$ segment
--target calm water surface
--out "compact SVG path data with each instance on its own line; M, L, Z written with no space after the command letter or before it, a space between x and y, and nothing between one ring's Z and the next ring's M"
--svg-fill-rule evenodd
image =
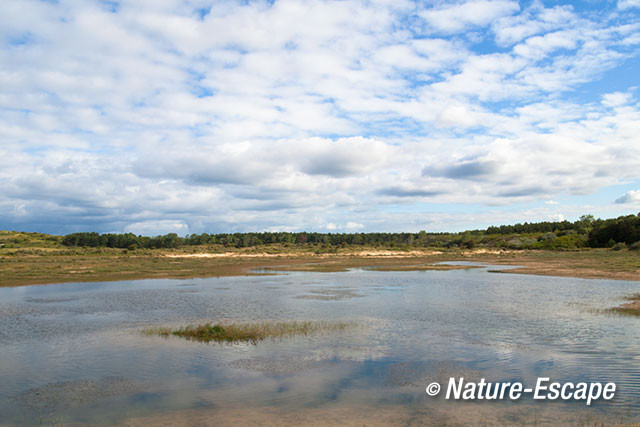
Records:
M597 310L618 305L629 294L640 291L640 282L598 280L491 273L483 269L411 272L383 272L356 270L340 273L291 273L282 275L181 280L149 280L103 283L80 283L0 289L0 424L205 424L270 423L274 425L314 423L425 424L584 424L640 421L640 318L603 315ZM533 401L528 395L515 402L456 402L427 396L424 389L433 380L445 384L451 376L490 381L519 381L531 387L540 375L561 382L615 382L619 388L613 401L598 401L588 408L583 402ZM139 331L150 326L176 326L211 320L253 321L282 319L355 321L359 325L350 331L249 344L225 345L190 342L181 339L143 336Z

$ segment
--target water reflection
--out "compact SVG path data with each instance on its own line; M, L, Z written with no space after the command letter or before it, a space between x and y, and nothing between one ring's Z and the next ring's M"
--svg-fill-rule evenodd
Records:
M3 349L0 364L0 412L4 423L126 423L130 425L259 422L266 424L333 424L337 423L398 424L472 423L479 420L498 424L624 422L638 421L640 402L640 324L637 318L603 316L594 311L618 304L627 294L637 291L638 283L489 273L486 269L407 272L352 271L337 273L292 273L276 276L70 284L0 289L0 340ZM535 402L526 398L516 402L455 402L425 396L424 387L433 380L445 384L451 376L490 381L517 381L533 385L539 375L558 381L616 381L619 391L612 402L599 401L590 408L575 402ZM249 321L286 319L356 321L361 326L355 330L251 344L219 345L140 335L139 330L149 326L177 326L205 320Z

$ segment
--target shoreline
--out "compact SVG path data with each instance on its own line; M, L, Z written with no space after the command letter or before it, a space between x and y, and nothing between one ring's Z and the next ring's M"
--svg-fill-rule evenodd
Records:
M152 279L180 279L231 276L247 276L273 274L260 272L254 270L331 272L344 271L350 268L370 268L379 271L413 271L473 268L465 266L445 266L446 262L469 261L490 265L509 265L518 267L504 272L509 273L579 278L640 281L640 254L636 253L593 249L584 251L563 252L547 251L505 251L480 249L475 251L461 251L429 250L419 251L369 250L319 254L299 252L233 252L217 253L201 252L159 251L155 253L106 253L4 255L0 257L0 287L9 287L78 282L95 282Z

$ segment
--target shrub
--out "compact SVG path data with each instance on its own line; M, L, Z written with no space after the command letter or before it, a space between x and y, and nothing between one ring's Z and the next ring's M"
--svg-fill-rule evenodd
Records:
M538 240L538 241L543 242L556 239L556 235L555 234L551 232L547 232L539 237Z

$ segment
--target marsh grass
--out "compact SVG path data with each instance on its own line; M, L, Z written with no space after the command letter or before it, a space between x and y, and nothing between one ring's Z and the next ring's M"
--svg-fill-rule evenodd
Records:
M626 298L630 302L622 304L620 306L609 309L613 313L625 315L630 316L640 316L640 292L635 294L631 295Z
M640 309L621 306L620 307L616 307L608 310L611 313L627 316L633 316L640 317Z
M614 316L625 316L640 317L640 293L636 293L624 298L630 302L621 304L618 306L610 308L599 309L586 307L577 303L569 304L577 307L586 312L596 314Z
M309 335L333 332L346 330L355 326L353 322L309 321L276 321L267 322L237 323L207 323L199 325L190 325L177 329L159 327L146 329L141 332L146 335L156 335L165 337L176 336L199 342L224 342L228 343L243 342L249 342L255 344L266 339L285 338L301 335Z

